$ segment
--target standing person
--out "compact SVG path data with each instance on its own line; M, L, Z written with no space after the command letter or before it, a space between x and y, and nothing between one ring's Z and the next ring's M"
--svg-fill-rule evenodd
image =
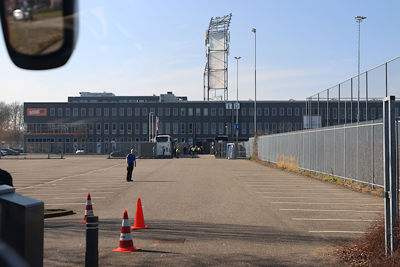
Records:
M131 149L131 152L126 156L127 168L127 174L126 178L127 182L132 182L132 173L135 166L136 168L136 158L134 153L134 149Z

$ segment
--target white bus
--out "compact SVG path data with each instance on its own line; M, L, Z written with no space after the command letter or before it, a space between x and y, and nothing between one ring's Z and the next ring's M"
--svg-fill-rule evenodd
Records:
M158 135L156 138L156 157L167 157L172 158L173 154L173 150L174 148L171 136L167 135Z

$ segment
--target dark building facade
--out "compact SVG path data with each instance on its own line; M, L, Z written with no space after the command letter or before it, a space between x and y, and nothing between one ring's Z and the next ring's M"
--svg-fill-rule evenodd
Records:
M229 140L235 140L235 134L236 110L230 109L236 101L188 101L186 97L178 97L169 92L158 96L116 96L110 93L81 93L81 97L69 97L67 102L28 102L24 103L25 132L24 136L25 150L29 152L43 152L49 150L54 153L61 149L65 153L72 153L83 145L88 153L108 153L111 149L108 144L115 143L149 142L150 116L158 117L158 129L157 134L169 134L179 142L186 143L199 143L206 145L213 141L216 136L227 136ZM318 112L315 106L307 107L306 101L257 101L257 133L262 134L278 133L304 129L305 115L310 111L313 115L319 115L322 126L338 124L338 117L343 116L336 110L334 115L333 106L328 117L326 113L326 105L321 104ZM254 135L254 101L239 101L238 120L240 125L239 140L246 140ZM379 105L375 114L379 113Z

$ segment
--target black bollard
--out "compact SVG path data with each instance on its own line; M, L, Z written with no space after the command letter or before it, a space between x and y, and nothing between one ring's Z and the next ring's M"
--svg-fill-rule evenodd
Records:
M88 267L98 267L98 216L88 216L86 219L87 223L86 224L86 245L85 262L85 266Z

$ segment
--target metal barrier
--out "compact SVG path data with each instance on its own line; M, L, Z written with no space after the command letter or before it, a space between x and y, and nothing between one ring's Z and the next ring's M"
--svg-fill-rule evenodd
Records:
M12 248L32 267L43 266L43 254L44 220L43 216L44 210L44 203L41 201L20 195L16 193L14 188L7 185L0 185L0 217L1 221L0 226L0 239L10 246Z
M261 136L257 139L258 156L260 160L276 163L279 161L290 161L296 164L302 169L324 174L328 174L345 179L351 179L355 181L376 186L383 187L383 122L379 120L342 125L273 135ZM246 153L248 157L252 156L253 150L254 138L251 138L246 145Z

